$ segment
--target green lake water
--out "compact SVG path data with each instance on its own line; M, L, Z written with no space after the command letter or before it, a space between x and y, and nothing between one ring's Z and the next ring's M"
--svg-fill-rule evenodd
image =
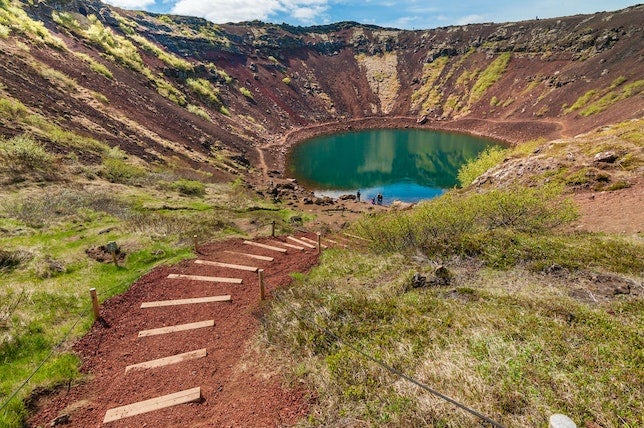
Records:
M345 133L315 138L294 146L289 156L287 170L290 176L297 179L299 183L320 196L338 197L343 194L361 192L361 199L369 201L381 192L385 205L396 200L414 202L435 197L457 184L457 172L462 165L488 147L497 144L492 141L460 134L414 129L386 129Z

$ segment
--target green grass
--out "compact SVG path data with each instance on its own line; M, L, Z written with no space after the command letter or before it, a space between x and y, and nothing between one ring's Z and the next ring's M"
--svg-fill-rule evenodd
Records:
M0 157L3 161L3 165L8 169L14 173L18 173L36 170L43 170L52 168L54 160L54 156L47 151L43 145L27 135L19 135L8 140L0 139Z
M169 67L185 72L191 72L193 69L193 65L188 61L162 49L145 38L137 34L130 34L129 37L140 45L144 49L150 52Z
M436 83L449 61L449 57L440 57L431 63L423 65L422 86L412 94L412 98L411 99L414 106L423 106L419 114L425 114L433 107L437 105L440 100L440 94L436 88L435 82Z
M253 100L254 98L250 90L244 87L240 87L239 90L241 94L245 97L250 100Z
M508 155L508 150L495 146L493 146L480 153L475 160L470 161L461 167L458 172L458 181L462 187L466 187L473 183L477 178L488 170L501 162Z
M113 80L113 75L109 69L105 66L92 58L88 55L83 53L76 52L73 54L88 64L91 70L102 75L111 80Z
M3 2L0 6L0 24L6 29L1 32L9 35L12 30L27 37L31 40L37 43L43 43L55 49L63 51L67 49L65 44L60 38L53 36L45 26L43 22L34 20L21 8L21 2Z
M188 78L186 81L187 86L196 94L199 96L202 101L211 104L216 105L221 104L218 94L219 92L208 80L200 78Z
M256 199L256 195L243 187L230 184L207 184L182 178L169 171L158 171L155 179L149 182L144 178L135 187L107 183L97 179L90 183L66 183L27 187L3 187L0 191L0 293L0 358L3 368L0 372L0 405L6 400L71 329L69 336L37 374L0 415L0 427L21 427L27 412L23 402L34 388L52 388L68 384L80 378L77 358L68 352L73 341L88 331L92 322L88 289L96 287L101 301L127 290L136 279L160 263L172 263L192 256L191 237L197 233L203 241L243 235L237 223L248 224L249 220L267 226L273 218L286 227L288 218L294 214ZM86 249L106 244L111 241L117 242L128 255L119 268L109 263L99 263L86 255ZM126 161L119 149L111 149L105 159ZM266 206L267 212L255 209Z
M641 375L640 336L642 303L640 299L619 299L599 305L569 298L565 281L530 273L518 268L502 272L487 269L473 270L470 264L453 259L447 264L455 277L452 287L415 289L409 285L413 272L432 273L431 266L414 263L397 254L366 254L355 251L330 250L324 252L320 266L307 275L297 275L294 286L275 297L265 317L263 343L275 358L291 368L293 376L305 381L315 392L316 404L305 426L335 426L347 420L359 420L367 426L481 426L478 421L449 404L423 392L349 348L347 344L468 405L507 426L544 426L551 414L563 412L580 424L593 421L605 426L637 426L641 417L643 396L637 380Z
M508 64L512 56L511 52L507 52L500 55L484 70L481 73L471 89L469 101L470 104L474 103L483 97L486 90L500 79Z
M622 91L617 91L612 89L622 84L612 84L610 88L612 90L588 106L580 112L580 115L584 117L599 113L604 111L617 102L639 94L644 90L644 80L639 80L623 86Z
M185 195L192 196L204 196L206 192L204 184L198 181L194 180L181 179L173 183L173 187L179 192Z

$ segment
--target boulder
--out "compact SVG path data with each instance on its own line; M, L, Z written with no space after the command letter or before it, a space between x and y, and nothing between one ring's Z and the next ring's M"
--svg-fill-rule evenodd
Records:
M618 155L613 151L604 151L606 152L601 152L596 154L592 160L596 163L608 163L612 164L613 163L618 159Z

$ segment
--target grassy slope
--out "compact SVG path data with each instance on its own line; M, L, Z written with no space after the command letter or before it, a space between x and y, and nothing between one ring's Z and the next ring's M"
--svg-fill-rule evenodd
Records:
M197 233L202 241L265 231L272 220L276 220L278 227L288 231L288 221L293 212L278 209L257 199L240 184L206 184L180 178L171 171L144 171L130 184L111 183L98 178L90 181L74 179L62 173L56 181L32 183L28 174L21 174L22 183L3 187L0 193L0 267L0 362L0 403L4 405L7 399L53 350L46 363L0 414L0 426L20 426L27 411L22 402L34 388L49 388L78 378L78 360L70 352L70 344L92 326L88 289L96 287L100 302L126 290L137 278L160 263L170 263L192 256L192 236ZM84 251L111 242L116 241L128 256L119 267L91 259Z
M284 364L295 378L304 378L315 391L319 403L307 422L310 426L354 423L370 426L480 426L475 418L387 372L350 347L355 348L476 409L507 426L545 426L551 413L568 413L578 424L594 422L604 426L641 427L644 397L638 381L643 377L642 356L644 249L641 238L574 232L567 225L574 217L574 210L558 195L561 183L573 190L580 185L567 179L573 166L549 169L550 182L560 184L553 190L544 188L540 168L513 180L517 183L542 183L536 188L513 186L481 192L454 192L410 210L365 217L355 229L373 243L370 250L333 250L325 252L321 265L308 276L298 276L296 284L276 300L266 317L262 342L283 353ZM460 177L467 182L498 163L526 165L543 156L557 160L556 152L564 146L562 153L585 153L592 158L597 150L616 149L621 179L632 180L641 175L642 144L633 139L639 125L630 121L574 140L529 143L498 155L490 152L464 169ZM418 273L431 279L437 266L443 265L452 274L449 287L413 288L413 275ZM614 289L602 290L598 275L631 286L630 295L613 295Z

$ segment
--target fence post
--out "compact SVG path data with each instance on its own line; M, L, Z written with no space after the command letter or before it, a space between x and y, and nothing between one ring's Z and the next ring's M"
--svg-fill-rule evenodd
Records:
M99 319L100 317L99 305L97 297L97 293L95 288L91 288L90 290L90 294L92 302L94 317L95 321Z
M320 254L321 250L321 233L319 232L317 232L317 244L316 242L317 250L317 254Z
M275 237L275 228L276 222L274 219L271 224L271 236L274 237Z
M116 254L117 249L118 251L118 246L116 242L109 242L107 245L107 249L110 253L112 257L112 260L115 266L118 266L118 262Z
M260 294L260 299L261 301L265 300L265 295L264 276L264 270L259 268L258 273L259 280Z
M197 254L198 252L198 235L195 234L193 237L193 239L194 253Z

